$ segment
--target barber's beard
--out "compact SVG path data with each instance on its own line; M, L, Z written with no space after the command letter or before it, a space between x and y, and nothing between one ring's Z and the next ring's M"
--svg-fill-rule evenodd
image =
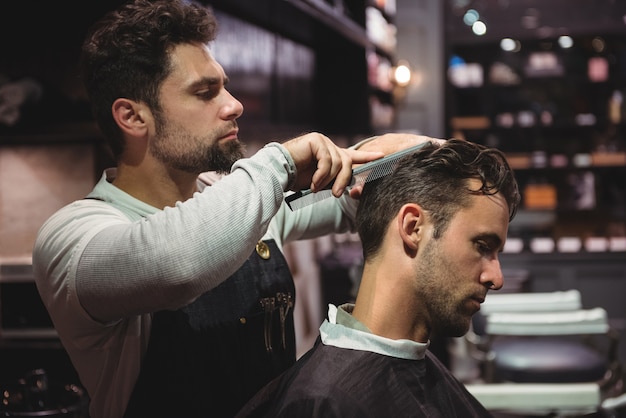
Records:
M204 169L200 172L207 171L214 171L225 174L229 173L233 164L238 160L242 158L244 153L244 148L242 143L238 140L230 140L224 143L214 143L206 149L205 160L205 164Z
M158 136L151 142L150 149L152 154L163 163L175 169L195 174L199 174L208 171L215 171L221 173L229 173L232 165L244 156L244 145L238 140L229 140L225 142L216 141L216 138L220 138L232 129L232 125L223 130L213 130L205 135L193 135L180 126L171 123L169 124L158 124L157 128Z

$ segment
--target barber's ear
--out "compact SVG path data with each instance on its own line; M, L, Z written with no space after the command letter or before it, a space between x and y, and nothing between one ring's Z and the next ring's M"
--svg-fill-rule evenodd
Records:
M119 98L112 104L112 114L114 119L120 128L126 133L133 136L144 136L148 128L148 123L147 123L151 116L148 108L144 104L138 103L132 100L123 98Z
M416 204L411 203L409 204L405 204L400 210L397 217L398 223L398 228L400 232L401 238L407 247L413 250L417 250L422 233L421 228L423 227L425 220L424 216L425 214L421 207Z

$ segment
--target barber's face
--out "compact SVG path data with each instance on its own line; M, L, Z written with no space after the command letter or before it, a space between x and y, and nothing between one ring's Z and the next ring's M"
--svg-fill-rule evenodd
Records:
M463 336L469 329L471 318L479 309L489 289L500 289L504 283L498 255L505 243L509 221L508 207L503 197L499 194L494 196L477 195L472 197L471 207L458 211L441 237L437 239L429 238L420 249L418 254L416 290L419 294L418 298L424 305L430 329L439 335L452 336Z
M238 138L237 118L243 113L243 105L226 90L225 86L228 80L222 67L215 60L206 46L183 44L174 48L171 54L173 70L162 85L160 92L161 112L155 115L155 137L151 143L151 151L160 161L177 169L196 174L206 171L214 171L229 172L232 164L243 155L243 147Z

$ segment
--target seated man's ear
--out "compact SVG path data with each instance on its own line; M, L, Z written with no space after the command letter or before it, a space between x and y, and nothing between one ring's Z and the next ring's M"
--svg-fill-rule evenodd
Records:
M397 218L398 228L399 233L404 245L411 249L416 251L420 240L425 221L425 213L420 205L413 203L406 204L399 210Z

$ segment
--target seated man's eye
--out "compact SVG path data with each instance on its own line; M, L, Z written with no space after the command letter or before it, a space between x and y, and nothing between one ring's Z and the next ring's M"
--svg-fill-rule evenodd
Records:
M478 251L482 253L487 253L491 252L491 248L487 243L483 241L478 241L480 242L477 242Z
M204 99L209 99L215 96L213 92L209 90L210 91L206 91L198 92L197 95L198 96Z

